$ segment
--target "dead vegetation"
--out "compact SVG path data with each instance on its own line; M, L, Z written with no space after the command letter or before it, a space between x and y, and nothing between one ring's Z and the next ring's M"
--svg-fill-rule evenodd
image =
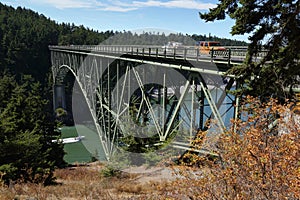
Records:
M88 166L79 166L55 170L56 185L44 187L43 185L24 183L15 183L9 187L4 185L0 186L0 199L7 200L15 199L22 200L32 199L33 200L38 200L73 199L75 200L80 199L113 199L152 199L152 197L160 195L160 189L163 185L167 185L167 181L160 181L159 175L157 173L157 181L154 180L142 182L141 180L143 176L150 176L137 173L131 173L121 172L115 176L105 177L101 175L101 170L106 167L102 164L99 163Z

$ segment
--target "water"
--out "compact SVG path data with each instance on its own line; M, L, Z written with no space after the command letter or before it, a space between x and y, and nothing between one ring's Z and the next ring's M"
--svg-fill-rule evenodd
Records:
M66 153L65 157L64 155L64 159L67 163L71 164L78 163L85 163L93 161L93 157L95 157L100 160L104 160L104 153L101 152L101 147L100 143L97 143L97 147L96 148L100 149L98 155L94 152L90 152L86 146L83 142L94 141L89 137L85 137L82 141L75 143L65 144L64 146L64 150ZM75 126L69 127L62 127L61 130L62 134L62 138L75 137L79 135L84 135L86 136L88 132L90 136L91 135L97 135L93 131L86 127L82 125L76 125L76 128Z

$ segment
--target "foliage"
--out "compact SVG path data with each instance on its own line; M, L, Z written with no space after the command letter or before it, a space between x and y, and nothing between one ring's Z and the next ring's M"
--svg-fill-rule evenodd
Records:
M58 29L60 34L59 33L58 44L61 45L84 45L82 44L91 45L96 45L100 43L106 39L114 34L113 31L99 32L95 30L87 28L86 29L83 25L77 26L75 24L63 23L59 25Z
M234 46L244 46L248 44L245 42L227 39L209 35L210 36L203 35L199 35L195 34L191 35L180 33L171 33L167 35L163 32L144 32L140 34L134 33L130 31L125 31L123 32L115 32L114 36L111 37L104 41L103 44L116 45L156 45L161 46L168 43L169 41L173 41L180 42L185 45L192 46L194 46L196 41L204 41L209 40L220 41L221 45Z
M66 23L58 24L54 21L29 9L18 7L17 9L4 5L0 3L0 71L7 69L15 75L18 80L23 74L30 74L37 80L41 82L43 86L46 81L47 75L50 71L50 55L48 45L59 45L94 44L98 44L113 34L113 31L100 32L89 29L82 26L76 26L73 24Z
M111 165L106 165L105 168L103 168L100 172L101 176L104 177L112 177L116 176L120 174L120 171L113 166Z
M19 79L22 74L32 74L34 78L40 81L44 81L45 75L48 71L49 61L48 45L57 43L58 35L58 31L56 23L48 19L44 16L29 10L18 7L17 9L0 4L0 29L2 33L0 36L0 44L1 48L0 59L2 62L0 66L0 70L8 69L18 77L15 78Z
M262 103L256 99L248 97L242 106L242 113L247 114L246 121L238 120L234 121L232 128L224 133L217 144L219 159L208 159L194 154L194 161L200 168L183 167L181 174L186 178L175 183L178 187L172 192L173 194L180 193L189 188L189 192L185 194L196 199L299 199L300 197L300 126L299 115L296 115L289 110L289 105L285 106L279 105L277 101L271 100L267 103ZM276 120L275 115L277 118L277 126L273 122Z
M64 154L62 144L51 143L51 140L61 136L57 130L51 101L52 97L52 86L50 56L48 45L52 45L63 44L67 45L74 44L97 44L112 34L112 32L101 33L83 27L67 24L58 24L54 21L46 17L28 9L19 7L15 9L0 3L0 116L0 168L1 180L8 184L12 180L48 184L52 182L53 178L53 172L56 167L64 166L63 158Z
M48 119L46 114L44 114L44 108L47 104L47 101L41 97L40 92L41 94L40 84L32 79L31 76L23 76L21 85L15 82L13 77L8 74L0 75L0 81L2 102L6 104L1 104L0 109L0 164L0 171L3 175L1 179L7 183L11 180L20 180L32 182L42 182L49 185L53 180L53 172L56 166L60 166L65 163L62 161L63 155L63 149L61 145L49 142L52 137L57 137L58 133L54 131L54 127ZM6 80L12 80L8 84ZM4 92L8 96L3 96Z
M264 1L254 0L250 1L238 0L220 1L216 8L210 9L209 13L204 14L200 13L200 17L208 21L221 20L225 19L226 15L235 20L235 24L232 28L231 34L250 34L249 38L250 42L248 49L248 54L245 63L242 67L235 67L228 73L233 73L238 76L242 86L242 92L247 92L254 95L265 96L274 95L278 97L286 97L285 88L291 88L299 83L300 65L299 61L300 57L299 49L300 47L300 39L299 35L300 31L300 6L299 1L292 0L280 1ZM258 52L263 49L267 51L266 56L255 62L253 62Z
M234 40L226 38L220 38L216 36L211 36L211 34L209 34L209 36L204 35L200 35L194 34L190 36L193 40L198 41L218 41L222 44L220 45L229 46L247 46L248 44L247 42L243 41Z
M65 109L61 108L57 108L55 111L56 115L56 117L55 115L57 122L58 120L59 126L63 126L64 124L68 124L65 122L67 122L69 117L67 111Z

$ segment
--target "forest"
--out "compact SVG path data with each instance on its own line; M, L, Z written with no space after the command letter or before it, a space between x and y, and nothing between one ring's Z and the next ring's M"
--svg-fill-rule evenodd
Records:
M63 160L64 153L62 144L50 143L51 140L59 137L60 133L57 128L58 124L53 113L52 102L52 88L50 56L48 45L67 44L97 44L112 35L113 31L99 32L86 28L72 24L58 24L52 20L42 15L28 9L18 7L17 9L4 5L0 3L0 174L1 180L8 184L12 181L20 180L19 181L49 184L53 182L53 171L58 167L64 167L66 164Z
M166 34L163 32L154 31L139 33L128 31L120 32L116 31L113 36L102 42L101 44L114 45L150 45L161 46L171 41L179 42L187 46L194 46L199 41L219 41L222 45L227 46L248 46L247 42L223 38L220 38L216 36L212 36L209 33L209 36L203 35L192 34L192 35L180 33L172 33Z

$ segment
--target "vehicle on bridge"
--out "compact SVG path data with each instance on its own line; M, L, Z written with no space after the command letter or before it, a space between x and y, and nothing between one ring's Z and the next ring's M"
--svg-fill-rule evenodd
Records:
M198 48L200 50L200 54L207 54L207 55L211 53L212 50L221 51L225 51L226 49L225 47L221 46L220 42L216 41L199 41L198 43L197 41L196 48Z
M184 48L183 44L180 42L171 41L169 42L163 46L161 47L164 49L173 49Z

